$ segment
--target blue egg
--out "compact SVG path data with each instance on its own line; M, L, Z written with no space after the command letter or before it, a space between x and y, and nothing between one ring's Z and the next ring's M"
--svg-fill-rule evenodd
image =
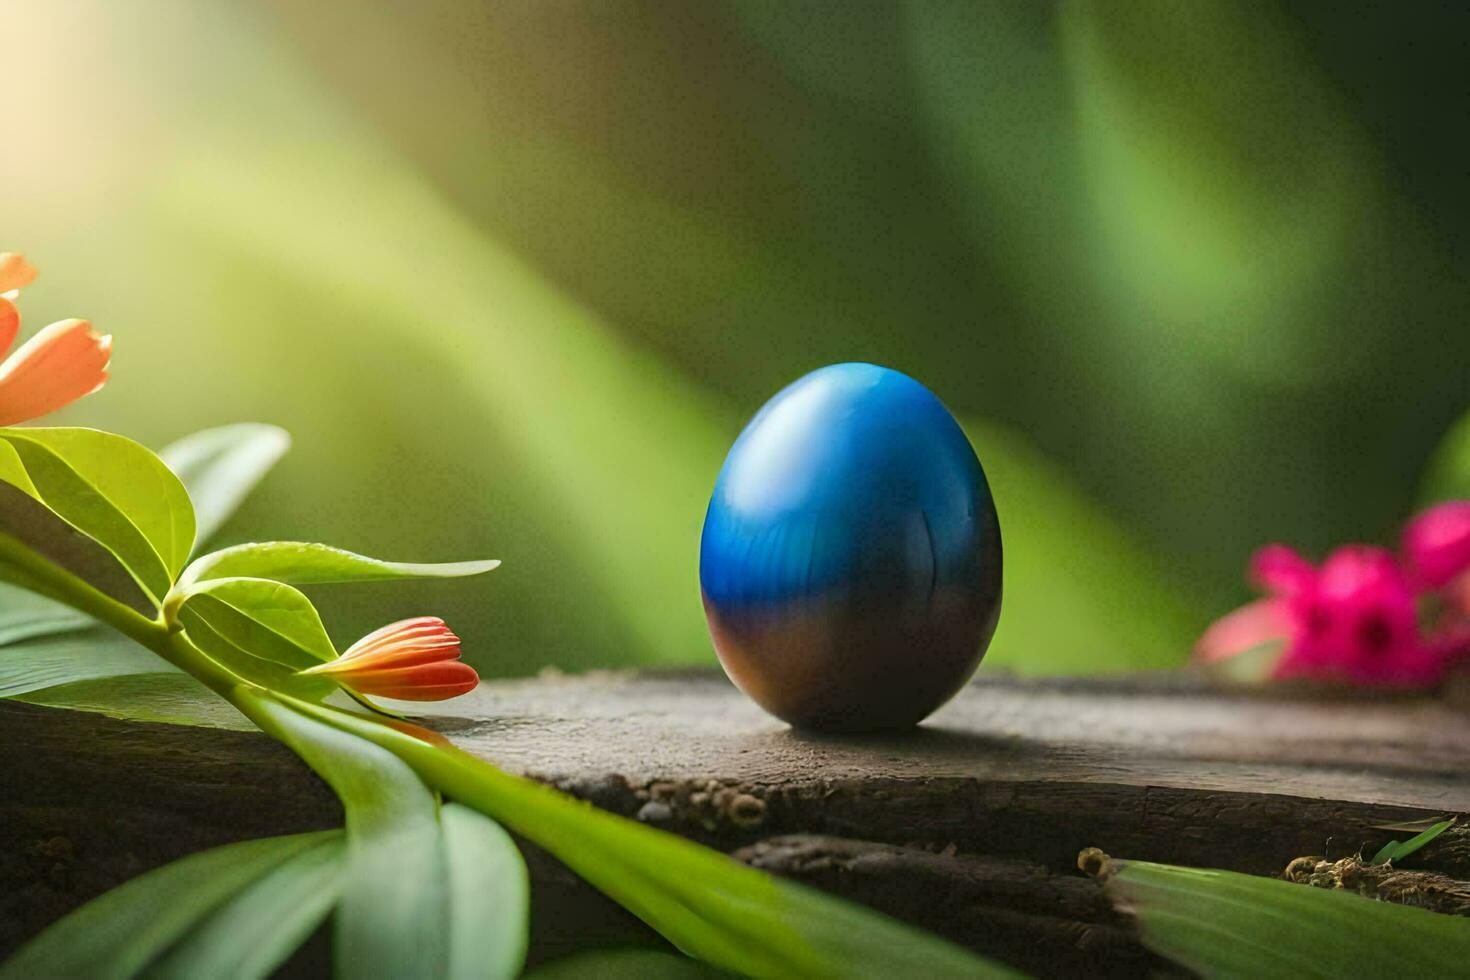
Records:
M870 364L848 363L815 370L777 393L748 424L729 452L712 495L701 539L700 577L706 614L717 654L731 680L770 713L800 728L840 731L888 729L915 725L957 692L973 674L994 632L1001 602L1001 539L995 507L980 463L956 420L932 392L903 373Z

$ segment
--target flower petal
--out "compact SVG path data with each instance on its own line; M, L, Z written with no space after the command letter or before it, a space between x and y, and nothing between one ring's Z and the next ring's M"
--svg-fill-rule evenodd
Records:
M3 296L0 296L0 356L9 349L19 331L20 325L20 319L19 312L11 301Z
M479 681L478 673L469 665L457 660L402 668L355 672L349 677L338 678L360 694L412 701L444 700L467 693L475 688Z
M1426 591L1440 589L1470 569L1470 500L1456 500L1437 505L1421 513L1408 524L1403 534L1402 551L1410 577L1416 587Z
M1355 544L1337 548L1324 562L1311 589L1288 600L1295 625L1293 641L1275 669L1276 678L1307 677L1366 685L1422 688L1440 680L1447 662L1425 639L1419 623L1414 597L1408 578L1391 553L1381 548Z
M1265 643L1286 640L1290 637L1292 622L1285 599L1271 598L1256 601L1240 608L1219 619L1207 629L1195 646L1194 655L1199 662L1206 663L1216 662L1258 647Z
M107 379L106 368L110 359L111 337L98 335L87 321L74 319L54 323L39 332L0 364L0 426L8 426L45 415L97 390Z
M18 253L4 252L0 254L0 293L6 293L28 285L37 277L37 270Z
M458 644L458 639L443 621L436 617L417 617L388 624L358 640L343 655L343 659L368 658L406 647L446 640Z
M310 669L316 673L345 673L391 667L407 667L420 664L459 659L461 654L460 640L443 621L435 617L419 617L389 624L357 641L335 662Z
M1281 544L1269 544L1258 549L1253 555L1250 562L1250 580L1262 589L1276 594L1290 596L1310 588L1315 580L1317 572L1313 565L1288 546Z

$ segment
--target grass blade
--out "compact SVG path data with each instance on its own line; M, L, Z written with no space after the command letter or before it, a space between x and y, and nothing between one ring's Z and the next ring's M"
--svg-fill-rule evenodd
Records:
M337 919L336 972L345 977L409 978L447 976L516 976L525 952L526 872L512 843L489 828L487 819L453 812L447 834L441 825L435 797L413 769L384 747L309 717L273 699L254 698L252 717L294 750L326 780L342 799L347 815L349 863Z
M512 838L495 822L474 809L450 803L441 809L445 861L449 880L450 945L449 977L470 980L516 977L525 959L529 924L529 878L525 863Z
M1385 845L1375 856L1371 862L1373 864L1381 864L1391 861L1398 861L1411 855L1424 847L1446 831L1456 821L1452 818L1436 823L1406 841L1392 841Z
M204 851L141 875L62 918L0 966L2 980L26 980L36 977L130 978L136 975L239 892L291 858L335 836L335 831L252 840Z
M281 715L306 715L390 748L430 784L451 798L488 815L552 853L575 872L648 923L682 951L715 966L743 974L803 977L858 976L1004 977L1017 975L1006 967L867 908L768 875L709 848L598 809L543 784L512 775L451 746L426 731L382 723L323 706L295 702L289 709L272 697L247 693L238 700L242 710L268 728Z
M273 731L312 767L341 798L347 815L348 861L336 922L335 970L342 977L406 978L445 975L448 965L448 892L436 803L432 794L411 769L385 749L272 704Z
M173 980L266 978L279 966L322 924L339 898L344 851L341 833L332 832L314 845L290 857L240 891L198 924L147 971L152 980Z
M1470 958L1470 920L1415 908L1374 901L1342 891L1319 889L1262 877L1141 862L1119 861L1108 864L1105 890L1114 903L1136 916L1144 943L1154 951L1206 977L1295 978L1300 977L1389 976L1460 976Z

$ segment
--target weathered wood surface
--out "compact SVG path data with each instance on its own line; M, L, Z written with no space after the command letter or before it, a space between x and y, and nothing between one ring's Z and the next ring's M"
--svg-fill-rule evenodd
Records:
M1186 676L1042 682L989 677L973 685L916 732L836 737L797 733L763 714L716 675L595 675L486 684L433 722L454 741L507 768L542 778L605 807L725 849L752 863L879 906L1041 973L1138 972L1149 965L1128 926L1074 868L1078 850L1094 844L1115 855L1275 874L1300 855L1344 856L1394 836L1372 825L1470 811L1470 714L1446 701L1426 698L1222 693ZM0 954L78 902L140 871L198 848L237 839L335 825L341 814L328 791L286 751L256 732L146 724L0 701ZM533 851L538 954L640 935L641 926L584 888L554 861ZM1420 853L1423 867L1470 878L1470 836L1456 829Z

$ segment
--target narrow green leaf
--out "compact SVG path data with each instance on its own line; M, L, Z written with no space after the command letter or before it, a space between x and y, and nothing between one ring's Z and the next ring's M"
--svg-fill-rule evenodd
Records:
M348 837L348 865L336 921L336 973L343 977L417 978L446 976L450 960L448 908L450 897L435 797L412 770L390 752L355 736L304 717L272 701L263 701L277 734L335 790L345 807Z
M298 585L425 578L446 578L478 575L498 567L500 561L492 560L446 563L407 563L383 561L322 544L297 542L265 542L239 545L203 556L192 563L183 575L182 584L186 587L200 581L232 577L264 578Z
M85 631L68 635L34 638L0 650L0 698L13 697L80 681L124 675L174 672L176 668L126 637L95 626Z
M337 973L344 977L516 976L523 960L526 937L526 872L512 841L485 817L446 806L442 825L433 794L412 769L389 750L358 736L309 717L273 698L248 694L252 718L298 753L340 795L347 814L349 866L337 918Z
M169 584L182 569L194 544L195 523L192 505L182 484L162 460L141 445L115 434L80 428L27 428L0 430L0 438L5 438L21 455L43 498L64 516L108 546L127 562L129 557L119 544L85 523L75 521L59 503L81 510L84 504L90 509L92 502L87 499L52 501L36 474L28 447L43 447L49 456L58 459L90 489L124 516L161 561ZM57 492L80 493L67 477L51 472L47 478L59 480Z
M0 584L0 647L38 637L82 630L93 622L90 618L59 603L11 585Z
M344 860L343 834L334 831L322 837L316 844L284 860L235 895L195 927L146 972L153 980L196 980L200 978L264 978L270 976L326 918L339 898Z
M1421 849L1442 834L1455 822L1453 818L1441 821L1428 828L1406 841L1394 841L1387 844L1376 854L1371 863L1376 864L1401 860Z
M593 808L541 786L497 774L497 786L486 798L483 769L472 785L461 787L457 798L475 805L487 804L510 827L547 849L579 874L636 914L686 953L733 972L753 975L983 977L1014 976L1007 968L867 908L762 873L688 841Z
M15 700L46 706L95 713L124 720L247 731L255 729L240 712L188 675L172 669L160 660L155 673L138 673L96 678L41 689L17 696Z
M1206 977L1300 978L1306 977L1387 976L1423 977L1461 975L1470 957L1470 920L1415 908L1374 901L1347 892L1308 887L1279 880L1227 872L1127 861L1114 863L1105 890L1116 904L1136 916L1144 943L1154 951Z
M1418 833L1431 828L1438 823L1452 818L1446 816L1437 816L1420 820L1399 822L1379 823L1370 825L1373 829Z
M729 975L690 958L661 950L636 948L615 948L575 954L548 962L527 973L526 980L583 980L594 977L600 980L711 980Z
M293 587L278 582L252 578L233 578L205 582L188 594L180 609L180 616L187 610L200 616L218 633L239 648L263 659L302 669L335 659L337 654L315 608L307 597Z
M45 590L23 564L26 559L39 560L54 566L65 575L78 580L145 616L155 615L157 604L113 552L66 521L43 503L12 483L0 481L0 539L8 539L21 553L5 557L4 541L0 540L0 579L34 591Z
M449 889L450 941L448 977L468 980L517 976L524 962L528 943L529 879L524 861L511 836L494 821L475 810L453 803L441 807L440 816Z
M290 437L284 430L267 424L243 423L204 430L185 437L164 448L159 455L183 483L194 506L197 524L197 540L202 543L213 536L290 447Z
M480 759L377 721L320 706L300 705L300 710L393 748L427 780L456 801L475 808L549 851L583 878L648 923L682 951L718 967L742 974L803 977L858 976L1002 977L1016 975L1006 967L874 911L768 875L687 840L595 808L543 784L505 773ZM261 698L267 717L290 712Z
M204 851L143 874L69 914L26 945L0 967L0 980L26 980L36 977L132 978L239 892L284 862L336 835L335 831L253 840Z
M1391 841L1381 847L1371 860L1369 864L1383 864L1393 859L1395 855L1400 842L1396 841Z

